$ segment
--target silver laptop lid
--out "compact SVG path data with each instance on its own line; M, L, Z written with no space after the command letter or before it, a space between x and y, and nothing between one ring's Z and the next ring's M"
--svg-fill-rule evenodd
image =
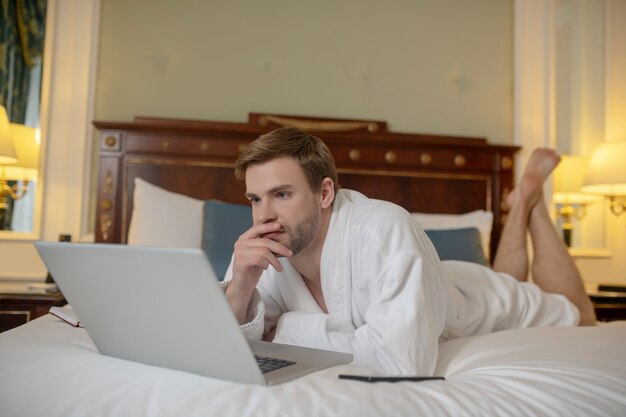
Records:
M38 252L68 301L77 314L99 351L103 354L153 365L161 366L244 383L265 384L265 380L225 298L204 252L198 249L145 247L103 244L80 244L49 242L35 242Z

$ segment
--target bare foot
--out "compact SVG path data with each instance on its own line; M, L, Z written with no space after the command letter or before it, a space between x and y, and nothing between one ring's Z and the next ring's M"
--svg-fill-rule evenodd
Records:
M529 208L533 206L540 198L542 194L544 182L559 163L561 158L554 150L547 148L536 148L533 152L526 166L519 185L511 192L507 198L507 204L511 207L521 202L527 203Z

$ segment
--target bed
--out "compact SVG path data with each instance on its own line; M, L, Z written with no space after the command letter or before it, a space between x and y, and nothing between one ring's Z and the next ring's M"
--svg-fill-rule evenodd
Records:
M535 328L505 331L441 343L436 374L446 376L446 381L375 383L339 380L340 373L375 374L373 370L352 364L327 369L271 388L241 385L100 355L84 329L72 327L49 314L18 328L0 334L0 416L168 416L173 415L196 416L378 416L382 415L475 416L626 416L626 322L618 321L587 328ZM189 239L186 230L203 229L208 207L218 201L230 210L244 205L243 186L231 176L236 155L255 137L279 126L292 125L311 131L327 142L337 162L341 186L401 204L426 228L449 230L476 228L487 263L493 254L507 213L504 201L513 184L515 147L493 145L481 139L390 132L383 121L334 119L262 114L251 114L246 124L137 117L132 123L97 122L100 147L96 221L96 242L138 244L167 235L165 242L182 246L206 244L203 235Z

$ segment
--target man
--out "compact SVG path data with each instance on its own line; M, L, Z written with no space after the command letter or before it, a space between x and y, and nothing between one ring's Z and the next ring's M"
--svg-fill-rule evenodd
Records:
M240 236L234 247L233 260L226 276L225 294L246 336L278 342L353 353L356 363L365 364L387 374L432 374L436 365L438 341L518 327L593 324L595 316L578 272L550 221L542 196L542 184L560 160L554 152L543 148L534 152L518 187L509 198L511 209L494 264L495 271L476 264L454 261L440 261L430 241L407 211L391 203L370 199L354 191L338 190L336 169L330 152L321 140L295 128L281 128L260 137L239 157L235 175L246 182L246 195L252 204L253 226ZM525 245L528 230L536 247L532 268L536 285L524 282L529 268Z

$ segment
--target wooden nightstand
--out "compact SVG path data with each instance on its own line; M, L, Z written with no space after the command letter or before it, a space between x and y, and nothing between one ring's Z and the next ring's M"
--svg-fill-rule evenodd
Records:
M587 292L588 293L593 303L597 318L599 321L603 321L626 320L626 292L600 291Z
M0 332L16 327L36 318L46 314L51 306L60 306L66 304L63 294L59 291L48 291L44 289L35 289L29 288L29 283L0 283Z

